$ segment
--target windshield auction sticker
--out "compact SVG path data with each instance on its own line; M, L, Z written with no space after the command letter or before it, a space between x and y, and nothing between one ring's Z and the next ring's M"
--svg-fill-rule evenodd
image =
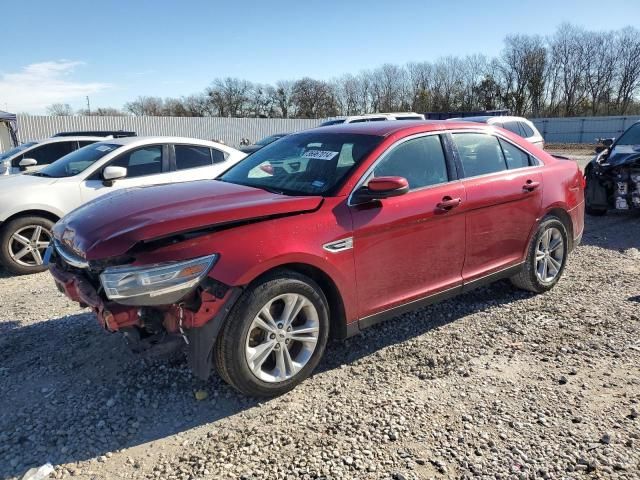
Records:
M314 159L323 160L330 160L334 158L340 152L331 151L311 150L307 150L302 156L302 158Z

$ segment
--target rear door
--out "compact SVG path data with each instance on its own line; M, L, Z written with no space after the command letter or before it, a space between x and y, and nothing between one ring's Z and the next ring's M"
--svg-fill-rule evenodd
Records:
M82 201L86 202L104 194L120 189L149 185L169 183L173 181L169 165L168 145L158 144L134 148L118 156L100 168L80 185ZM102 171L108 166L119 166L127 169L127 174L125 178L114 181L112 185L106 185L102 178Z
M205 146L197 145L177 144L171 146L171 167L174 171L172 175L175 182L189 181L215 178L221 172L221 164L223 164L227 157L225 153L219 150Z
M466 282L517 264L522 261L531 231L540 214L542 197L542 178L538 161L506 139L480 132L461 132L451 134L466 192L466 254L462 276Z
M410 191L404 195L362 205L350 206L353 223L353 243L360 319L461 284L465 244L465 220L460 208L465 200L464 186L455 179L455 170L442 136L438 134L429 134L403 140L387 151L375 165L370 176L399 176L408 179ZM451 204L445 208L441 207L446 200Z

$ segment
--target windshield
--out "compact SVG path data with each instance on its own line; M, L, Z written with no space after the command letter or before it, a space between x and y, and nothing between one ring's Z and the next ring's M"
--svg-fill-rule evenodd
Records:
M352 169L382 141L382 137L372 135L310 132L290 135L261 149L234 166L218 179L222 181L259 188L278 193L290 195L314 195L325 194L337 187Z
M275 141L282 137L281 135L273 135L266 137L256 142L256 145L262 145L264 146L274 142Z
M616 145L640 145L640 123L637 123L631 127L620 137L616 143Z
M7 159L20 152L25 150L30 147L37 144L37 142L27 142L7 151L7 152L0 154L0 161Z
M105 143L106 142L99 142L84 147L62 157L41 170L33 174L35 175L56 178L70 177L79 174L88 168L101 158L117 149L122 147L122 145Z

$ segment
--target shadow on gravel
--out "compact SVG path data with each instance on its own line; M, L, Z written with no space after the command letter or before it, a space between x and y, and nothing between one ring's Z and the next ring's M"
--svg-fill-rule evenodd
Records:
M629 212L609 212L606 216L600 217L596 217L585 215L585 231L582 242L583 245L589 245L618 251L622 251L632 248L640 248L640 212L636 211Z
M13 277L13 275L11 274L2 267L0 265L0 279Z
M150 361L143 361L131 354L119 335L107 333L99 327L92 313L73 315L10 329L0 334L0 470L0 478L22 475L28 468L50 462L55 465L89 459L113 451L161 439L240 412L257 404L256 400L239 395L214 375L205 385L193 378L182 355ZM208 398L202 401L194 399L194 390L207 390Z
M444 302L438 303L397 317L364 330L361 334L344 341L334 341L329 344L323 361L316 371L324 371L336 368L345 363L352 363L389 346L404 342L472 314L480 312L494 307L530 297L534 294L515 289L507 279L467 293Z

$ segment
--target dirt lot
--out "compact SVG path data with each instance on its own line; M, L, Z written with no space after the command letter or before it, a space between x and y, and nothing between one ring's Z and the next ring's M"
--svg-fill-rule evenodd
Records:
M0 277L0 478L19 477L30 467L52 461L56 478L269 479L325 478L372 479L465 478L475 476L498 478L639 478L640 466L640 215L615 215L588 219L584 243L571 255L565 275L554 290L539 297L523 293L502 282L379 325L348 341L332 341L317 373L288 395L262 402L240 396L214 376L205 386L192 378L182 357L145 363L129 354L120 337L102 332L93 316L59 295L47 273L29 277ZM209 397L198 402L193 392L204 388Z

